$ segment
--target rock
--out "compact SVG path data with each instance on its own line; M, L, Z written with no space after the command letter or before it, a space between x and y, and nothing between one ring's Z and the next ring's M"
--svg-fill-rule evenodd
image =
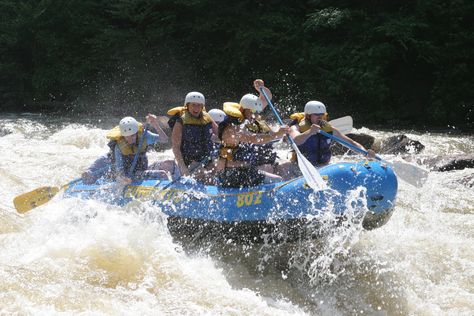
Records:
M354 140L362 145L367 149L369 149L373 147L375 141L375 137L365 134L358 134L350 133L345 135ZM357 154L355 152L349 149L335 141L333 141L331 146L331 150L333 155L341 155L345 154L349 152L353 154Z
M373 145L375 141L375 138L372 136L366 134L362 134L364 133L359 134L350 133L345 136L347 136L365 147L367 149L372 148Z
M474 168L474 154L461 154L459 155L453 155L449 156L439 157L424 159L422 163L426 165L433 171L442 171L461 170L467 168Z
M390 137L387 139L381 141L380 149L378 153L383 154L397 154L408 153L412 154L414 153L418 154L426 147L418 141L413 140L409 138L406 135L403 134Z

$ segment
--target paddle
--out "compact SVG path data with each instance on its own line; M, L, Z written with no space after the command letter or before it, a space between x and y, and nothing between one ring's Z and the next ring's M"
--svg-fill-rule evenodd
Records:
M15 207L18 213L22 214L27 212L32 209L42 205L48 202L60 191L66 188L75 183L79 182L83 178L79 178L61 186L45 186L41 187L29 192L20 195L14 198L13 201ZM109 168L109 165L96 171L92 174L93 176L101 173L105 170Z
M305 158L298 148L291 136L287 134L287 137L289 141L297 156L298 166L302 173L304 178L309 186L315 190L319 190L328 189L326 184L315 167ZM276 117L280 125L285 125L272 103L262 86L260 90Z
M391 163L387 161L382 159L379 155L376 155L375 158L380 161L386 164L391 166L395 172L401 179L410 184L416 187L422 187L426 181L429 171L409 163L398 161ZM320 133L324 136L334 140L351 149L367 156L368 152L338 137L325 132L320 129Z
M346 134L351 132L353 128L353 120L351 116L346 116L332 120L328 122L331 126L336 128L340 132L343 134Z
M32 209L42 205L49 201L61 190L68 187L70 185L82 179L78 179L59 187L57 186L47 186L41 187L29 192L20 195L14 198L13 201L15 207L18 213L22 214L27 212Z

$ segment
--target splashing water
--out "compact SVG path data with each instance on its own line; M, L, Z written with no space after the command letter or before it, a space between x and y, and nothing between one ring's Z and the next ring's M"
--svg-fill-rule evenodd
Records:
M74 179L100 155L107 151L105 133L113 124L99 123L95 126L67 119L28 115L16 116L0 116L0 146L3 150L0 166L0 250L0 314L132 314L305 315L339 315L368 314L375 315L440 314L471 315L474 310L474 265L473 232L474 196L471 188L460 184L459 180L473 174L472 169L430 174L427 182L421 190L401 182L395 211L389 222L378 230L366 231L361 228L361 218L367 209L363 202L364 188L359 188L347 197L348 214L341 223L329 211L311 219L305 228L321 238L292 244L237 245L230 243L198 244L192 249L174 242L166 227L166 217L153 204L136 202L120 207L89 200L62 199L60 194L48 203L21 216L15 212L11 201L15 196L44 185L62 185ZM424 155L441 155L474 152L473 136L410 133L409 137L421 141L426 147ZM171 158L171 150L151 154L150 160ZM388 137L391 133L362 130L377 137Z

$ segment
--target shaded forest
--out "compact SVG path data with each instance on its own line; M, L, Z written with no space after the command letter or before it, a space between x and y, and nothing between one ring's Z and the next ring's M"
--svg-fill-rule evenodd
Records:
M276 0L230 1L190 0L0 0L0 106L3 111L46 110L56 111L66 109L104 111L114 110L124 114L133 109L152 109L160 115L169 107L179 105L188 91L197 90L207 95L209 107L219 107L223 101L238 101L241 95L252 91L251 81L261 77L273 91L279 108L287 113L302 109L308 99L318 99L326 104L332 117L352 115L360 122L391 125L446 126L474 127L474 65L473 58L474 36L474 2L467 0L409 0L387 1L368 0L356 1L343 0L283 1Z

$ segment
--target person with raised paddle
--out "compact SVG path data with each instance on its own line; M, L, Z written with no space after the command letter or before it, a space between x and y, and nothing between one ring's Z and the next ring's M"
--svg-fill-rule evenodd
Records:
M172 149L177 165L182 176L190 176L189 168L204 161L208 161L207 165L194 173L193 176L197 179L206 182L212 178L212 171L211 158L214 146L211 137L217 130L217 125L209 114L205 110L205 98L202 93L193 91L187 94L184 102L184 106L176 107L167 112L171 117L168 123L172 130L172 134L171 138L172 144Z
M224 103L223 108L227 118L219 124L218 135L221 141L221 147L217 167L218 175L217 173L218 184L224 187L237 187L254 186L263 183L268 183L282 181L281 177L275 174L261 170L257 168L261 153L261 147L256 147L252 145L263 145L275 140L282 138L290 129L286 126L282 126L275 132L269 130L264 133L262 128L254 128L253 124L257 125L255 119L251 122L247 120L263 110L267 103L265 99L251 94L246 94L241 99L239 103L229 102ZM266 93L270 95L270 90L264 86L264 82L260 79L254 80L254 85L257 90L265 89ZM274 160L276 157L269 157ZM267 151L266 156L270 155Z
M263 144L241 143L235 154L235 159L240 160L246 160L258 167L258 169L266 172L270 174L275 174L281 176L285 176L289 173L291 162L285 162L277 161L278 157L277 153L273 147L274 141ZM256 96L251 94L247 94L242 97L241 103L226 102L227 106L234 106L242 113L244 120L243 125L250 133L261 134L272 134L273 130L263 118L260 113L264 111L268 104L263 95L258 97L262 105L262 110L258 113L253 109ZM256 79L253 83L254 88L260 93L259 86L263 86L270 99L272 98L271 90L264 86L264 82L260 79Z
M341 133L338 129L327 122L328 115L326 110L326 106L320 101L310 101L305 104L304 113L295 113L290 116L293 120L290 133L302 154L315 166L323 166L329 163L332 155L330 147L331 143L331 139L318 132L321 130L333 134L345 140L355 146L365 151L366 149L360 144ZM370 148L367 155L370 159L375 157L375 152Z
M155 165L153 169L149 169L148 160L146 153L148 148L158 142L163 143L168 142L168 137L160 127L156 116L152 114L148 114L146 120L158 133L153 133L149 131L132 117L124 117L117 126L107 133L107 138L110 140L108 144L110 149L108 153L98 158L82 175L83 180L87 183L92 183L105 174L107 170L110 171L109 176L125 184L130 184L133 176L142 177L151 177L160 178L166 176L169 170L164 170ZM102 172L97 172L101 170L105 170ZM141 141L142 137L145 140Z
M235 153L238 160L240 155L249 160L261 170L271 173L278 174L277 169L279 163L277 161L278 156L273 147L273 142L263 144L253 144L249 143L243 144L241 149ZM261 134L271 134L274 132L260 114L253 111L252 107L254 95L248 94L241 99L240 105L243 111L242 112L245 120L244 123L245 128L252 133ZM254 88L259 92L259 86L265 86L261 79L254 80ZM263 106L262 112L267 107L267 103L262 94L259 98ZM268 88L264 87L264 88L271 99L272 95Z

